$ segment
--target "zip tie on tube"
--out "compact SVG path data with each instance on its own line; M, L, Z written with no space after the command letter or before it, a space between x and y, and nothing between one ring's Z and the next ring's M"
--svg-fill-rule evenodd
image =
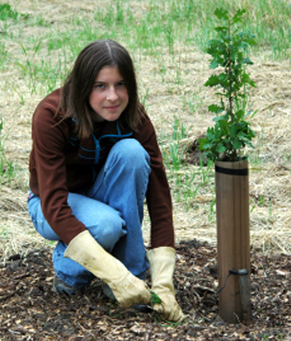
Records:
M226 279L224 285L215 293L218 294L225 288L225 287L227 283L228 279L231 275L234 275L245 276L249 274L249 272L246 268L244 269L240 269L236 271L237 270L229 270L229 273Z

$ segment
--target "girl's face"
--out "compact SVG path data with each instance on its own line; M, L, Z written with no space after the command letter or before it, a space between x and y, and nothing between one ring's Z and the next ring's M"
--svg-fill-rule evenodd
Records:
M91 107L94 111L93 115L93 119L95 122L108 121L114 121L118 119L127 106L129 100L128 95L127 89L123 77L121 76L117 66L106 66L100 70L96 78L93 88L89 97L89 103Z

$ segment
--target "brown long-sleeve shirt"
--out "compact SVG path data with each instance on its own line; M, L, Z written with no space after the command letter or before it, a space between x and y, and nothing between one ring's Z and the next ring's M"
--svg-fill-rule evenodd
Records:
M62 240L67 244L82 231L86 230L86 226L76 218L67 202L68 192L79 192L89 187L93 181L93 173L96 174L104 163L110 147L103 147L99 154L100 163L96 164L96 147L93 136L80 140L74 137L74 123L72 119L68 118L61 121L62 113L55 115L60 101L60 88L50 94L40 102L33 116L32 125L32 137L33 143L30 158L30 187L33 193L40 197L43 213L51 227ZM148 116L145 113L137 130L129 137L136 138L150 155L151 165L151 172L146 197L147 204L151 221L151 247L168 246L174 247L174 235L172 215L172 207L170 191L163 163L154 128ZM97 125L93 135L98 139L105 134L117 134L117 122L109 122L105 121ZM129 134L131 131L121 130L121 134Z

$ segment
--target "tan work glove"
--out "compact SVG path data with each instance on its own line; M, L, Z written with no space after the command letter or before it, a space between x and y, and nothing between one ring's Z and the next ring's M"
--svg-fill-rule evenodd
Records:
M127 269L120 261L103 249L93 237L88 230L87 230L77 235L69 244L64 254L64 256L77 262L103 281L108 284L117 300L123 308L127 308L137 304L143 303L148 304L151 300L151 295L148 287L144 282L133 275Z
M162 304L153 304L153 309L164 316L165 319L171 321L175 322L179 322L183 321L187 317L183 313L175 298L175 294L173 282L173 277L175 266L176 251L171 247L160 247L151 250L147 252L147 257L149 261L150 265L150 270L152 282L152 291L160 297Z

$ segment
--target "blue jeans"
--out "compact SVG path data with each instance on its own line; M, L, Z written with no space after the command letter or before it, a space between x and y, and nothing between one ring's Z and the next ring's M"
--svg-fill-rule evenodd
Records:
M144 201L150 172L150 159L148 154L136 139L123 139L115 144L112 148L103 167L91 188L85 193L68 193L68 203L77 219L83 223L101 246L124 264L131 273L140 278L144 278L148 265L141 227L143 218ZM64 282L73 287L83 287L89 284L95 276L79 264L68 258L63 258L67 246L50 227L43 215L39 197L31 193L28 200L28 210L34 226L45 239L58 241L53 253L53 263L55 272Z

